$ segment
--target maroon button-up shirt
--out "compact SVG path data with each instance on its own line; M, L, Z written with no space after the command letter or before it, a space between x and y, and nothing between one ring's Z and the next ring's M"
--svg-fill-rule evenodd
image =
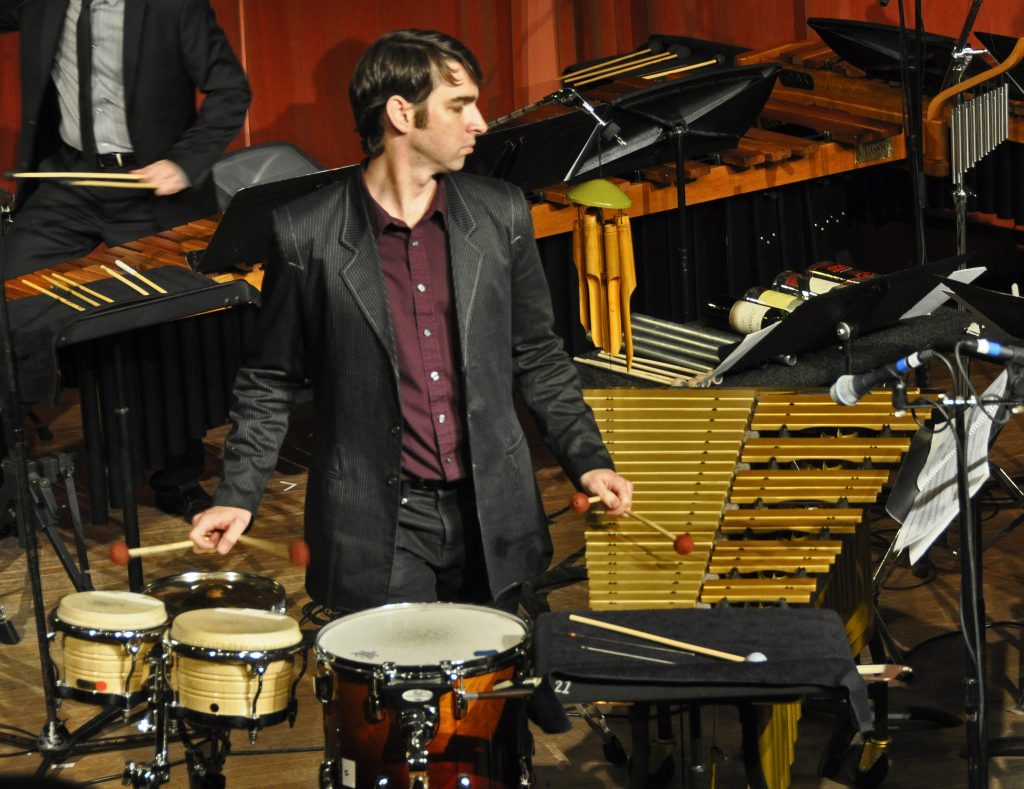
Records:
M400 399L404 423L402 454L402 477L453 482L463 478L461 404L454 343L457 337L451 282L447 221L443 181L439 181L434 198L422 219L412 228L387 213L373 198L362 181L363 192L376 241L391 310L399 363Z

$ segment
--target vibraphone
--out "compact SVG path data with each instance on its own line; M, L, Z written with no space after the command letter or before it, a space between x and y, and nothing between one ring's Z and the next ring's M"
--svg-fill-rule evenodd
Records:
M869 534L864 522L864 508L874 503L907 449L916 426L912 416L892 416L889 393L870 394L854 407L837 406L824 394L798 394L768 390L612 390L587 390L586 395L619 471L635 482L634 509L674 534L690 533L696 548L684 557L676 553L671 540L631 518L612 520L601 514L591 514L585 535L590 607L595 610L643 609L708 605L813 605L835 608L843 616L852 653L858 655L871 638L873 620ZM800 705L773 705L762 730L762 762L770 787L787 787Z

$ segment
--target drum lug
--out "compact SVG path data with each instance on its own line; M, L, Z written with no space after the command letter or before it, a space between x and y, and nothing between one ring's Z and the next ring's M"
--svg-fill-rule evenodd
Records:
M384 719L382 689L393 682L397 674L397 668L395 662L385 662L374 669L366 702L368 719L380 722Z
M314 687L317 698L321 703L325 705L329 703L333 697L333 673L326 664L320 663L318 666L318 673L314 680Z
M439 666L451 683L453 699L453 714L456 719L461 719L466 713L468 709L468 701L466 697L463 685L463 668L460 666L455 666L449 661L442 661Z

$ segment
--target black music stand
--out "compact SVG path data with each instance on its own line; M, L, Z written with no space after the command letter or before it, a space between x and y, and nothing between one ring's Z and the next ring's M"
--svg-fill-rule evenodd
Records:
M708 378L714 378L750 368L777 358L821 349L839 342L843 326L855 321L855 316L866 314L870 305L880 299L886 289L872 278L857 284L837 288L804 302L782 321L770 327L759 338L720 348L718 352L722 362Z
M901 48L900 43L901 27L880 23L829 18L808 18L807 23L830 48L851 65L864 71L868 77L895 82L901 82ZM924 88L933 94L940 89L951 61L956 39L926 32L921 37L923 67L921 70ZM969 67L968 74L980 73L984 66L975 63Z
M995 59L1000 62L1004 62L1011 53L1018 40L1014 37L985 32L977 31L976 36ZM1024 62L1004 74L1008 79L1018 95L1018 99L1024 99Z
M1024 298L995 291L971 284L944 279L944 284L953 292L954 298L987 325L1000 330L1013 338L1024 339Z
M233 268L237 264L247 264L265 260L271 242L272 228L271 216L273 211L280 206L333 184L345 177L360 165L350 165L252 185L238 189L232 196L206 249L200 252L189 253L187 257L193 269L205 273L215 273Z

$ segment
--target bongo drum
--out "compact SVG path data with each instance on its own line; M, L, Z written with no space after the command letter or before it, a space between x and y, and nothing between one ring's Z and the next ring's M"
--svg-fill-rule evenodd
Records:
M287 600L284 588L272 579L254 574L227 571L221 572L206 572L193 571L153 580L142 589L142 593L150 595L162 601L172 617L186 611L203 608L226 607L250 608L287 613Z
M346 616L324 626L317 636L315 649L318 663L317 694L324 707L325 754L320 781L322 787L410 787L417 781L423 786L489 788L520 787L529 776L529 762L525 747L525 704L522 699L502 698L472 699L472 694L485 694L509 683L524 666L529 635L524 622L510 614L477 606L447 603L418 603L386 606Z
M173 700L171 712L174 716L205 726L249 729L250 733L288 718L293 722L296 708L295 689L305 667L305 653L300 671L296 672L296 656L302 649L302 636L297 622L286 615L261 610L241 608L211 608L183 612L174 618L170 628L166 661Z
M167 625L167 615L163 602L141 594L117 591L86 591L69 594L61 600L50 619L55 638L59 639L61 657L56 689L59 696L89 703L110 704L129 708L145 698L150 677L146 662L151 651L161 640Z

